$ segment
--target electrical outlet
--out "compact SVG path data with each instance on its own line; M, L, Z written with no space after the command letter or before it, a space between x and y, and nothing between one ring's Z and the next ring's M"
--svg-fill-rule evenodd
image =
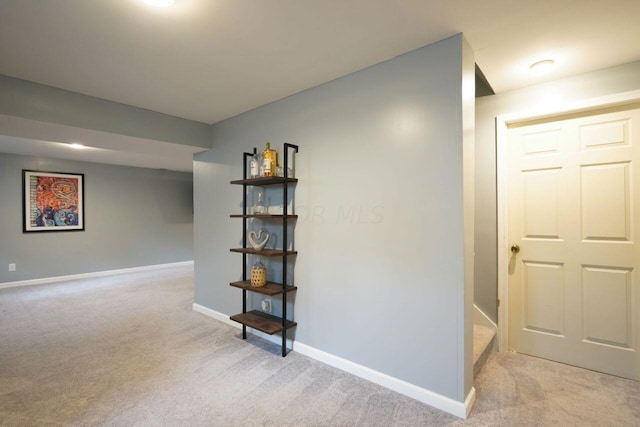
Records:
M8 271L12 272L16 271L16 264L14 263L10 263L8 266Z
M271 301L272 300L264 298L266 299L263 299L261 304L263 312L270 313L271 311Z

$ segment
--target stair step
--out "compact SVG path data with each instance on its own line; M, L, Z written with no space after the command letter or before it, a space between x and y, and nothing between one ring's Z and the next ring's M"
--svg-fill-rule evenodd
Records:
M494 348L494 345L496 333L495 329L480 325L474 324L473 335L473 345L474 367L474 377L476 376L483 366Z

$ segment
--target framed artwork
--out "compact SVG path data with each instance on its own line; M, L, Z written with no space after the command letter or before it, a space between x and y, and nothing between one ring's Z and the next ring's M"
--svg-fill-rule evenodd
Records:
M37 171L23 170L23 232L84 231L84 174L60 173Z

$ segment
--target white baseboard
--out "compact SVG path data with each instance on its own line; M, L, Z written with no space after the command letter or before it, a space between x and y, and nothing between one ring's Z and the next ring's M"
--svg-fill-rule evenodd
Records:
M478 306L474 304L474 324L476 324L490 328L493 328L497 332L497 327L496 323L491 320Z
M465 416L460 418L468 418L475 403L476 399L476 391L475 387L472 386L465 400L464 404L465 412Z
M296 341L294 344L294 351L374 383L454 415L461 418L467 418L475 401L475 390L474 386L463 403L391 376L326 352L317 349L302 343Z
M171 263L152 265L113 270L109 270L71 275L18 281L10 282L0 283L0 289L23 286L35 285L52 283L70 280L108 276L118 274L137 272L159 269L164 268L169 268L181 266L193 265L195 261L187 261Z
M288 347L301 354L379 385L444 411L461 418L467 418L476 399L476 392L473 386L463 403L383 373L307 345L298 341L287 340ZM241 329L241 325L234 321L230 320L229 316L198 304L193 303L193 310L232 326ZM277 344L281 344L281 337L267 334L247 328L248 332Z
M213 318L217 320L239 329L242 328L240 324L236 322L231 320L229 316L204 306L194 303L193 303L191 308L195 311Z

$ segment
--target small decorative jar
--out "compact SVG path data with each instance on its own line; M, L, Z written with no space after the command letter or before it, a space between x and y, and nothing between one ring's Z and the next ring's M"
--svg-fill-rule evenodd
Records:
M266 285L266 267L261 261L259 256L258 259L251 269L251 287L262 287Z

